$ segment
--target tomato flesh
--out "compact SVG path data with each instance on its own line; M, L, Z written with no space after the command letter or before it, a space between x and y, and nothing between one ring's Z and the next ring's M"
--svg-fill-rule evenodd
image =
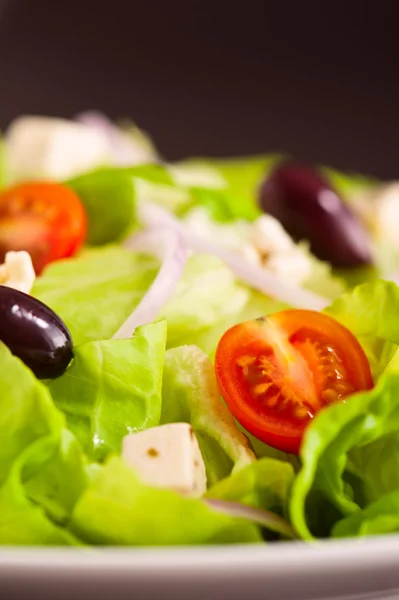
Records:
M0 194L0 263L4 258L5 252L12 250L26 250L31 256L36 273L39 274L48 263L71 256L76 253L85 240L87 228L87 221L85 211L79 198L72 190L60 184L48 182L22 184L11 188Z
M319 410L332 403L341 401L354 392L373 388L373 382L368 361L359 343L350 331L329 316L314 311L298 310L287 310L267 317L237 325L226 332L220 340L215 357L215 372L222 395L236 419L253 435L264 442L283 451L297 453L306 427Z

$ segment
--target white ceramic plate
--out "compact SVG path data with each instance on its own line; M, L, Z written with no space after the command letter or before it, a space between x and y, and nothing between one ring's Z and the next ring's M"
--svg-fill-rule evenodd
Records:
M55 598L59 600L72 600L94 598L98 600L139 600L172 598L176 600L259 600L263 599L294 600L334 599L347 600L391 600L399 598L399 535L380 538L326 542L309 545L298 543L284 543L261 546L241 546L162 549L111 549L77 550L0 548L0 599Z

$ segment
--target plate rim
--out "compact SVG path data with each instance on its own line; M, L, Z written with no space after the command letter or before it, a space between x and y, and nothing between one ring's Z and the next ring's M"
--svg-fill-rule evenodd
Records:
M254 544L226 546L134 547L125 548L115 547L66 548L48 547L26 547L0 546L0 575L11 570L50 571L98 571L100 567L102 572L123 571L144 575L155 571L173 574L178 570L180 575L205 572L210 576L228 569L229 573L238 576L242 574L272 572L277 576L288 570L302 573L310 568L313 574L328 569L343 572L353 571L355 566L374 571L389 570L399 565L399 533L376 537L318 541L310 543L300 542L282 542L262 545Z

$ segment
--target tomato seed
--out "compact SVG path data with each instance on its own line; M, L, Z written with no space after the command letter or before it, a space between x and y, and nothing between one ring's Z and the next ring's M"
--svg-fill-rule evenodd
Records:
M294 408L294 416L298 418L304 418L310 416L311 416L307 407L303 405L299 405Z
M264 382L266 383L262 383L258 384L253 387L253 391L256 396L261 395L267 392L271 385L272 385L271 382Z
M244 368L242 367L247 367L251 365L256 361L256 357L247 355L244 355L237 359L236 363L239 367Z
M277 404L280 397L280 393L279 393L267 398L266 401L266 406L270 408L276 408Z

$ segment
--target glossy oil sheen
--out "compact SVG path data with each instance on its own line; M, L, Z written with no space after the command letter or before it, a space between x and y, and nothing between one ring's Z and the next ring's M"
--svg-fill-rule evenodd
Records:
M263 211L277 218L295 241L307 240L314 255L336 267L349 268L372 264L371 243L367 232L335 191L321 175L311 167L292 162L285 162L277 167L260 187L259 202Z
M33 297L8 287L0 286L0 341L4 343L14 355L19 357L34 373L39 379L55 378L64 372L72 358L72 340L69 331L61 319L47 306Z

